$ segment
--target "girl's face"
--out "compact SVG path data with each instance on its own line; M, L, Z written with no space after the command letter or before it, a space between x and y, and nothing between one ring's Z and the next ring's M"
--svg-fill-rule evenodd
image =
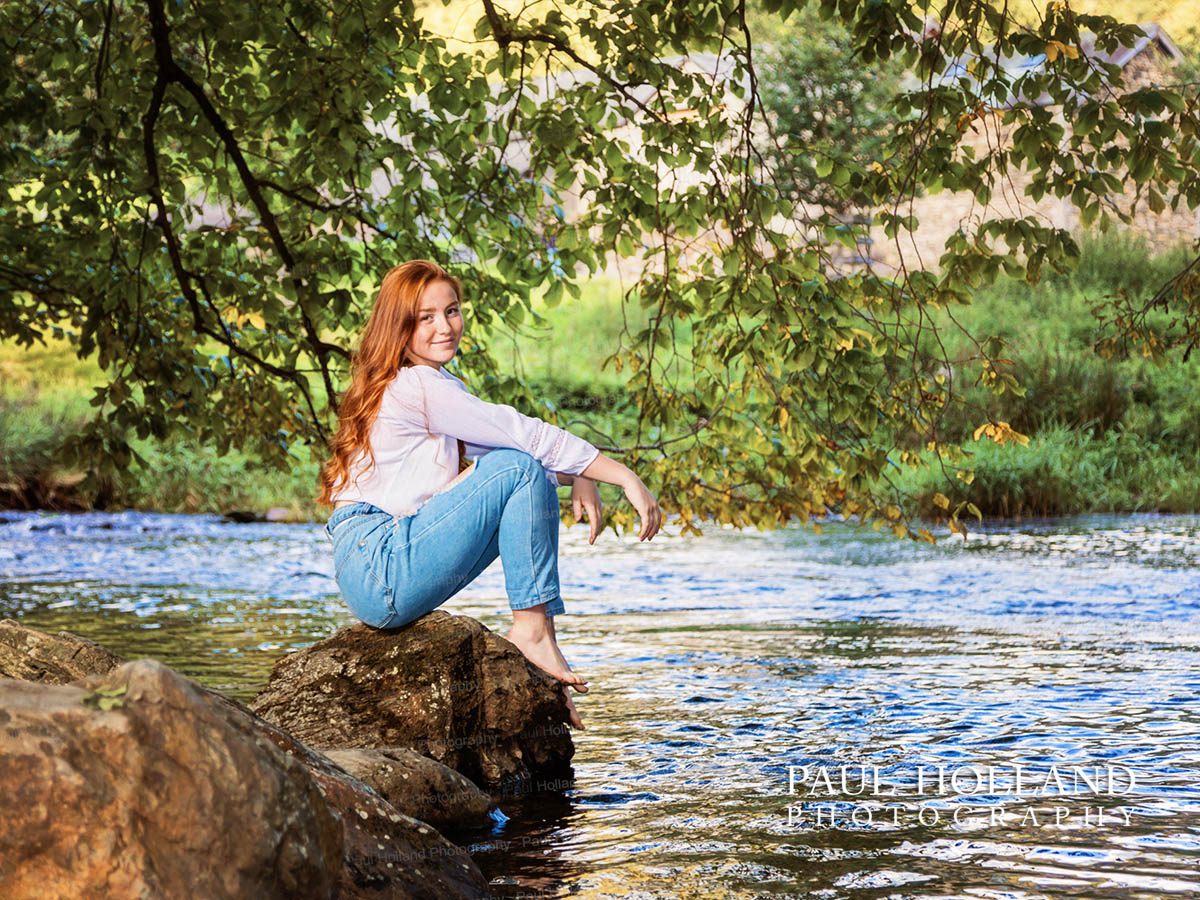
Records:
M407 348L409 355L416 363L438 368L454 358L463 332L463 322L458 298L451 284L443 281L435 281L426 286L418 307L417 320L414 331Z

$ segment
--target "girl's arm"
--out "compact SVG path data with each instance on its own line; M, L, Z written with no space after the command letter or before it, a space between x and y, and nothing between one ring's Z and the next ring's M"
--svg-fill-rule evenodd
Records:
M627 489L632 486L644 486L640 479L633 471L623 464L599 452L596 458L578 475L594 480L616 485ZM561 472L555 472L559 485L570 485L576 476Z
M583 469L580 475L585 478L601 481L623 487L626 496L639 514L640 519L639 540L651 540L661 527L661 511L655 498L637 475L625 465L599 452L595 459ZM595 529L593 529L593 541L595 536Z
M537 418L523 414L511 406L486 402L474 396L459 379L445 376L429 367L418 365L402 369L400 375L389 389L395 402L416 414L429 433L446 435L462 440L469 448L506 447L523 450L539 461L545 469L549 480L555 481L554 472L579 473L600 454L595 446L563 429Z

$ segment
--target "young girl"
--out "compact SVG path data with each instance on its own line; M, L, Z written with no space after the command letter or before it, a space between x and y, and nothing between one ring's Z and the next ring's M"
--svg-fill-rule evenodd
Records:
M566 685L586 693L586 679L571 671L556 642L553 617L564 612L558 581L559 485L571 485L575 518L588 514L591 544L598 534L601 510L595 480L620 485L641 518L639 540L651 540L662 524L658 503L637 475L578 436L507 406L479 400L443 366L454 358L463 332L460 282L435 263L417 259L387 271L352 363L351 383L339 406L339 427L322 473L320 502L335 507L325 528L334 546L335 578L352 614L373 628L397 628L427 614L467 585L499 555L514 623L506 637L532 662L563 682L573 728L583 728Z

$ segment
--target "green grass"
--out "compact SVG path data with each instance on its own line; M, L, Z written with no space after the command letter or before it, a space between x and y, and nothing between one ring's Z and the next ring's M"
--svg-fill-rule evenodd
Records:
M1112 430L1100 437L1056 425L1032 438L1028 447L1012 444L1000 446L986 439L969 445L972 455L961 467L975 471L970 486L955 477L954 468L947 466L945 472L931 453L921 454L930 468L902 471L895 476L895 484L909 499L907 507L923 517L931 518L939 512L932 499L940 492L949 498L952 508L962 501L973 502L986 517L1017 518L1104 512L1194 512L1200 509L1200 456L1182 456L1133 432Z
M970 500L987 516L1028 516L1110 511L1200 512L1200 377L1200 357L1184 362L1178 353L1156 364L1144 358L1104 359L1091 349L1100 333L1090 308L1123 288L1133 297L1146 298L1191 258L1186 246L1154 257L1137 236L1116 233L1083 236L1079 271L1046 279L1034 287L1014 279L1000 281L952 315L965 330L979 338L996 333L1008 342L1004 353L1025 394L1007 393L997 396L971 382L977 374L969 343L953 330L945 316L939 321L959 387L970 406L948 411L942 423L944 437L974 449L975 480L969 487L952 475L947 477L929 453L922 456L933 468L899 474L896 482L910 498L904 505L927 516L935 512L931 497L940 491L953 501ZM971 441L973 431L990 417L1032 437L1029 447Z

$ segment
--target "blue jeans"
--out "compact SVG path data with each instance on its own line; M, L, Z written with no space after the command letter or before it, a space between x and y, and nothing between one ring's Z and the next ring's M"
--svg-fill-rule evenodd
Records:
M324 529L333 542L336 581L353 616L375 628L399 628L429 613L475 579L498 555L501 559L510 609L525 609L545 603L548 616L562 613L557 564L560 516L558 494L547 479L542 464L525 451L498 447L479 458L470 474L453 487L428 499L413 515L398 518L364 501L334 509Z

